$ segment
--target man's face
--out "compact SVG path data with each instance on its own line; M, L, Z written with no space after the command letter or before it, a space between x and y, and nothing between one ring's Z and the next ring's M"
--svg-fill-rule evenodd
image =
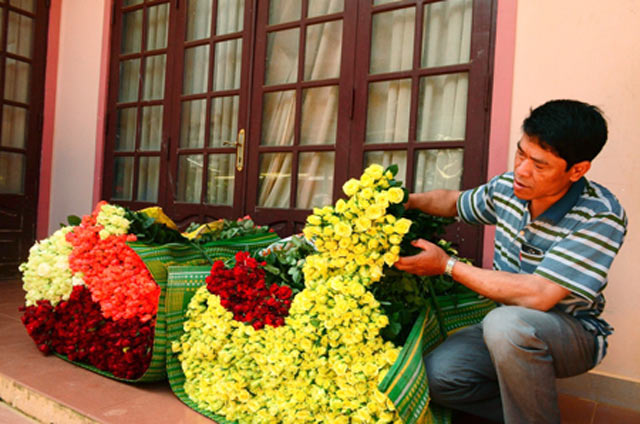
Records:
M575 180L571 169L566 171L566 161L550 151L540 146L537 138L524 134L518 144L515 157L514 172L514 182L513 187L515 195L522 200L535 201L550 205L562 197Z

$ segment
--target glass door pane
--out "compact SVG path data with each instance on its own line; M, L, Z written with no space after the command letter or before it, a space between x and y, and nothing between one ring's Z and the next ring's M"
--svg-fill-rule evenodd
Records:
M239 133L243 132L243 87L247 83L244 79L246 69L243 59L247 42L247 34L243 31L245 18L245 1L216 1L189 0L185 20L185 42L183 48L184 65L180 95L176 98L180 105L179 131L177 147L176 202L178 219L189 214L229 216L240 213L239 205L234 204L238 184L237 152L245 150L236 144L242 141Z
M117 60L117 98L114 106L115 123L110 132L112 139L112 150L107 152L107 167L111 167L112 177L107 194L112 200L134 202L156 203L159 198L161 169L162 165L161 159L166 95L165 91L168 65L167 61L169 37L170 1L155 2L151 6L141 1L125 1L117 12L119 21L119 54L111 60Z
M286 1L270 1L266 30L267 47L265 54L264 84L267 88L261 98L260 153L258 157L260 168L256 205L264 208L305 209L331 203L333 196L340 90L344 17L336 14L342 12L344 7L342 3ZM286 23L290 28L269 30L270 25ZM310 23L303 16L303 12L315 17ZM320 20L326 14L332 18ZM278 149L279 153L273 153L270 149Z

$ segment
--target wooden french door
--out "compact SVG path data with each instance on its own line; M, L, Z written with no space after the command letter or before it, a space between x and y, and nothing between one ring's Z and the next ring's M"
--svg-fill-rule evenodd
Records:
M109 131L105 168L105 198L136 208L158 203L180 224L250 214L257 223L270 225L283 236L300 230L311 208L330 204L341 196L341 185L370 163L399 164L401 178L412 191L436 188L465 188L482 182L485 177L489 95L491 39L495 0L116 0L112 57Z
M27 258L29 247L34 243L35 235L42 128L42 119L48 9L45 0L0 0L0 194L0 278L12 277L18 274L18 265Z

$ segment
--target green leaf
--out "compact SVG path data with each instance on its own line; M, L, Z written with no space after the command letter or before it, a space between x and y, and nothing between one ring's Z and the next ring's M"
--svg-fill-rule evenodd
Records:
M399 168L398 169L398 165L394 164L390 165L385 171L390 171L394 177L398 172Z
M67 216L67 222L69 226L75 226L80 225L82 220L81 219L79 216L74 215L71 215Z

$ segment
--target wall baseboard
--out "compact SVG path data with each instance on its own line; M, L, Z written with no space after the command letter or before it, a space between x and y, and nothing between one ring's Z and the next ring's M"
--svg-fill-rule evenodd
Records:
M640 382L616 377L595 372L588 372L588 373L569 378L557 379L557 384L558 392L561 393L594 401L608 404L640 412Z

